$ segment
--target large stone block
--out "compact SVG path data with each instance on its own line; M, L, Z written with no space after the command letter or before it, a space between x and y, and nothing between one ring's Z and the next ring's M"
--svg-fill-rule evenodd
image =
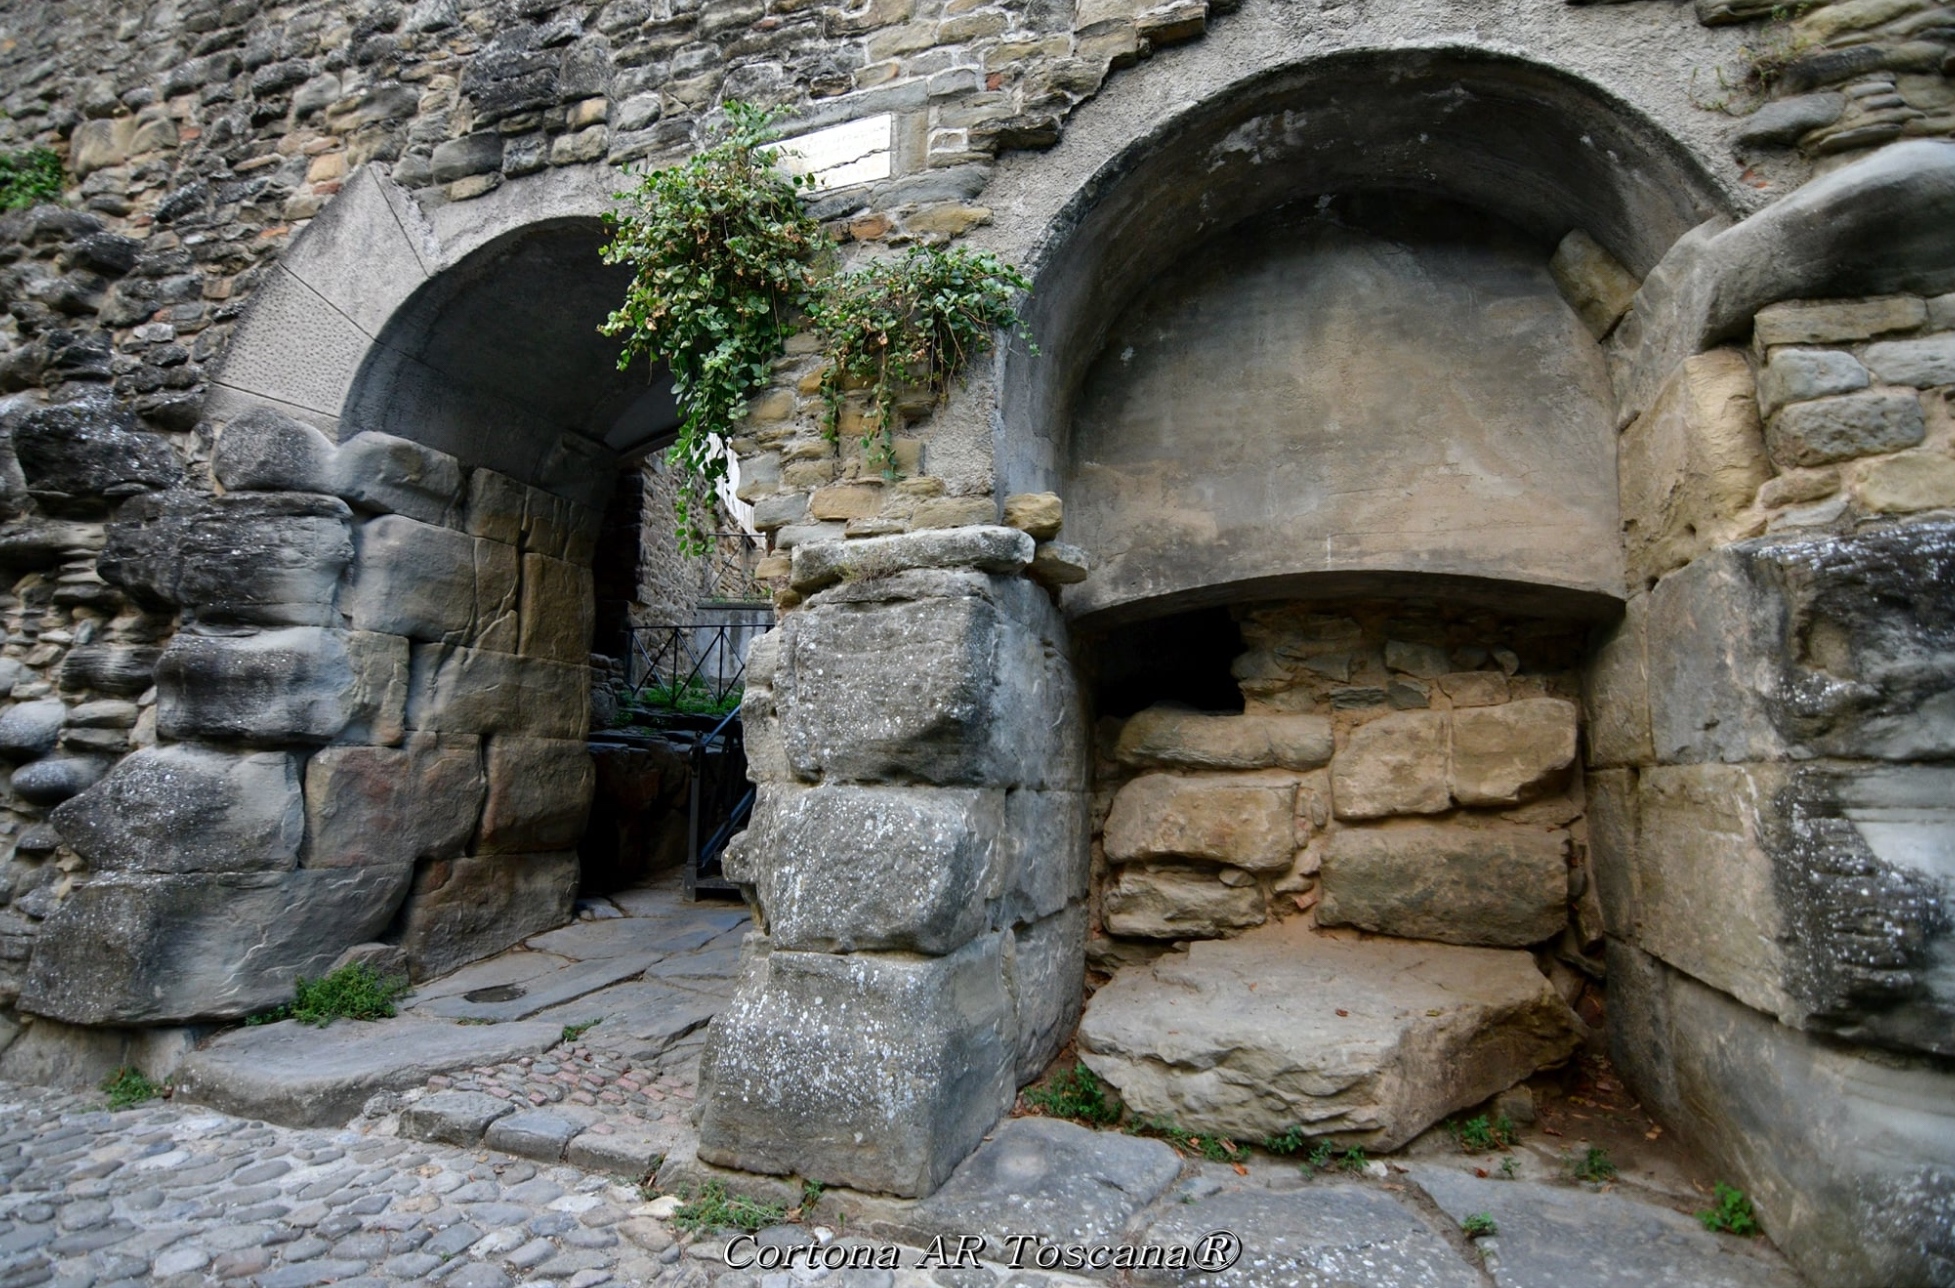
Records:
M520 651L524 655L568 663L582 663L588 658L595 615L595 604L592 574L590 568L535 553L522 556L522 575Z
M356 629L405 636L414 640L460 644L513 652L517 641L518 554L514 546L489 541L399 515L382 515L359 525L354 538L358 556L339 605Z
M1028 566L1034 556L1035 541L1029 534L1010 527L983 525L906 533L858 540L809 543L795 548L790 577L792 587L806 595L844 580L869 580L915 569L972 569L980 572L1013 575Z
M359 715L355 676L345 633L314 627L294 627L236 636L178 633L156 665L159 732L167 738L237 740L265 743L324 743L333 740Z
M1636 914L1635 876L1637 821L1637 774L1630 769L1609 769L1589 773L1585 778L1584 793L1588 848L1588 878L1595 890L1606 934L1622 938L1634 937Z
M403 866L292 870L284 873L100 876L75 889L42 926L19 1003L25 1011L81 1024L155 1024L240 1018L290 1000L297 977L322 975L345 947L372 939L391 922L412 874Z
M219 433L212 455L212 473L228 491L285 491L327 493L335 491L334 463L336 448L320 430L268 407L254 407L237 417Z
M486 758L487 794L476 853L530 853L574 849L583 834L589 814L596 775L590 753L582 740L516 738L499 736L489 740Z
M1551 939L1565 924L1568 889L1565 833L1496 822L1437 824L1405 820L1364 827L1343 827L1332 834L1322 865L1317 919L1324 925L1351 925L1378 933L1459 944L1522 947Z
M1005 822L1005 793L1000 789L771 785L762 787L744 849L749 858L736 877L754 885L774 947L794 951L898 950L941 955L955 951L988 927L989 905L1005 894L1009 856L999 843Z
M1080 1057L1138 1113L1168 1117L1184 1129L1252 1141L1300 1128L1305 1135L1377 1150L1393 1150L1448 1114L1487 1099L1543 1067L1564 1061L1579 1045L1577 1022L1526 953L1376 939L1359 942L1318 935L1294 919L1226 941L1193 943L1186 953L1165 954L1147 968L1124 970L1088 1002L1079 1030Z
M348 532L349 510L334 497L291 493L265 494L243 493L213 498L184 520L175 598L196 622L264 626L325 626L339 623L332 600L354 549Z
M1926 431L1920 401L1913 391L1874 390L1794 404L1773 415L1766 429L1772 460L1784 469L1821 465L1854 457L1899 450L1920 444Z
M1012 1100L1016 1032L998 935L986 935L944 958L750 951L731 1002L712 1023L701 1071L700 1160L762 1173L816 1176L857 1189L914 1197L932 1192L1007 1110Z
M1072 1038L1082 1009L1087 911L1082 902L1036 922L1013 928L1007 941L1006 982L1015 1017L1015 1082L1020 1086L1036 1078Z
M1216 716L1169 708L1151 708L1132 716L1121 729L1114 756L1124 763L1145 767L1206 769L1317 768L1329 762L1333 748L1330 720L1316 715L1250 715Z
M1402 711L1381 717L1351 730L1331 764L1332 791L1335 814L1342 819L1367 819L1399 814L1439 813L1452 806L1448 775L1448 716L1440 711Z
M1255 884L1225 885L1214 868L1168 863L1147 863L1122 866L1102 890L1101 910L1104 927L1111 934L1143 938L1175 940L1224 937L1263 923L1268 918L1263 893Z
M1955 985L1944 963L1955 957L1955 936L1945 912L1955 888L1955 770L1943 766L1703 765L1653 768L1640 775L1630 893L1636 942L1668 963L1789 1025L1894 1048L1955 1055Z
M582 739L589 730L588 667L442 644L414 645L405 721L410 729L437 733L504 734L545 738Z
M73 647L63 661L60 673L60 686L65 692L85 691L127 697L138 697L156 681L161 650L143 645L95 644Z
M1758 375L1759 411L1768 417L1787 404L1865 389L1870 383L1868 372L1851 354L1835 350L1782 348L1773 351L1769 361Z
M49 818L63 837L96 871L176 874L281 871L296 868L304 832L297 757L280 751L240 755L192 745L173 744L139 749L123 759L98 783L56 808Z
M1586 764L1593 767L1648 764L1656 760L1650 724L1647 642L1649 597L1638 593L1627 602L1623 618L1611 628L1602 628L1589 665L1582 675L1582 695L1587 734Z
M1751 370L1742 352L1720 348L1685 360L1665 385L1652 409L1626 428L1619 441L1619 479L1628 568L1632 588L1639 588L1740 533L1740 515L1773 472L1765 451Z
M1889 384L1923 387L1955 385L1955 334L1944 333L1919 339L1891 341L1870 345L1865 354L1867 365L1880 380Z
M1299 842L1295 820L1297 782L1281 775L1181 776L1166 774L1145 774L1126 783L1115 796L1104 827L1104 848L1109 861L1170 858L1203 859L1252 871L1269 872L1287 871Z
M1086 795L1080 792L1015 789L1006 794L1004 827L999 842L1007 856L1008 885L1004 905L993 923L1026 922L1046 918L1086 896L1091 866Z
M1942 1063L1876 1058L1787 1028L1622 943L1611 941L1609 955L1611 1039L1615 1064L1652 1114L1699 1150L1716 1172L1747 1192L1774 1243L1816 1284L1930 1284L1950 1282L1955 1263L1955 1078Z
M1530 698L1499 705L1455 710L1451 722L1451 793L1461 805L1482 806L1514 804L1534 798L1561 785L1576 757L1578 719L1575 704L1553 698Z
M497 953L534 934L560 926L570 919L579 871L575 853L466 856L423 863L415 872L405 912L401 945L408 953L413 979L422 980L443 975L471 961Z
M461 501L465 479L459 462L452 456L406 439L371 431L355 434L340 444L334 459L335 492L357 508L371 512L400 514L432 524L448 523Z
M370 747L332 747L314 754L305 770L305 862L308 867L356 866L458 856L473 836L480 816L484 787L479 740L465 736L414 735L404 748Z
M13 762L32 761L54 750L61 730L68 717L68 706L55 697L14 704L0 714L0 757Z
M52 513L98 513L109 500L173 486L182 476L182 467L166 438L141 430L131 414L100 402L90 401L44 407L23 417L13 431L12 445L31 496Z

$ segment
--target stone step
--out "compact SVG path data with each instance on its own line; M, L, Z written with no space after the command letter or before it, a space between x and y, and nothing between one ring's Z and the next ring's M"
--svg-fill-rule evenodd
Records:
M1252 1142L1299 1127L1305 1135L1377 1151L1394 1150L1446 1115L1476 1104L1572 1054L1580 1043L1580 1024L1525 952L1393 939L1333 937L1296 920L1268 925L1229 940L1196 942L1188 949L1121 972L1089 1001L1079 1029L1080 1057L1138 1113L1168 1118L1181 1128Z

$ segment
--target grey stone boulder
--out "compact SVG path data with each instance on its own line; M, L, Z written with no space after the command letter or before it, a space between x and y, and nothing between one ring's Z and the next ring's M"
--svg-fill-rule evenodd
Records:
M16 762L33 760L53 750L67 716L67 706L58 699L49 698L15 704L0 713L0 757Z
M98 871L155 873L276 872L295 868L304 831L296 756L278 751L239 755L185 743L138 749L119 762L101 781L57 808L49 818L68 843Z
M92 644L79 646L70 650L61 667L60 684L65 691L92 690L115 696L138 697L154 683L161 650L146 645Z
M0 568L23 571L51 569L66 561L102 550L105 538L102 524L95 522L26 516L0 526Z
M185 1061L178 1075L177 1095L233 1115L297 1127L339 1126L351 1121L374 1094L424 1086L430 1076L539 1055L560 1040L559 1026L532 1023L468 1026L403 1017L371 1022L340 1020L321 1030L290 1021L232 1030L212 1040Z
M31 495L44 507L56 513L97 513L110 500L171 486L182 476L182 468L167 439L140 429L132 415L94 403L46 407L22 417L12 436L14 450Z
M1158 862L1122 865L1102 890L1102 913L1106 930L1112 934L1143 938L1166 939L1209 938L1229 935L1264 922L1268 916L1262 890L1249 879L1232 886L1221 881L1222 870L1207 865Z
M1006 944L1006 983L1015 1016L1015 1080L1020 1086L1036 1078L1071 1039L1080 1014L1084 984L1087 909L1082 902L1031 924L1013 926Z
M448 1090L427 1096L401 1109L400 1134L414 1139L448 1144L466 1148L478 1144L491 1123L515 1111L514 1103L481 1092Z
M437 977L469 962L499 952L528 937L570 921L579 868L574 853L464 856L426 861L416 870L401 940L409 955L414 979Z
M105 758L93 756L50 756L15 770L11 780L12 791L30 804L46 807L58 805L83 792L101 779L111 762Z
M1869 345L1865 352L1866 363L1877 378L1886 384L1915 386L1923 388L1955 384L1955 334L1940 334L1918 339L1888 341Z
M1175 858L1207 860L1251 871L1274 872L1287 871L1299 842L1296 818L1297 779L1279 774L1194 775L1142 774L1125 784L1114 797L1104 828L1104 851L1111 862Z
M323 744L336 737L363 712L346 633L317 627L289 627L244 635L176 634L157 663L158 731L168 738Z
M1919 398L1911 391L1872 390L1794 404L1779 411L1766 424L1766 439L1774 462L1782 469L1822 465L1861 456L1895 451L1918 445L1925 436L1925 422Z
M1330 720L1317 715L1211 715L1157 706L1135 714L1122 726L1114 755L1121 762L1142 767L1202 769L1316 768L1329 762L1333 748Z
M388 926L408 887L412 871L404 866L299 870L279 873L118 874L98 876L73 890L44 923L21 990L20 1009L79 1024L154 1024L242 1018L289 1000L298 976L318 977L350 944L370 941Z
M1558 934L1566 920L1568 882L1565 833L1496 822L1437 824L1403 820L1362 827L1344 827L1333 833L1322 861L1317 919L1323 925L1350 925L1375 933L1458 944L1519 947L1540 943Z
M333 460L334 492L356 508L375 513L397 513L432 524L446 523L463 497L465 479L459 462L453 456L402 438L371 431L356 434L341 443Z
M1298 1128L1306 1135L1381 1151L1395 1148L1446 1116L1567 1058L1579 1046L1578 1023L1526 953L1383 939L1335 940L1292 919L1228 940L1195 942L1186 953L1169 953L1145 968L1124 969L1089 1001L1077 1035L1081 1058L1137 1112L1170 1118L1185 1129L1252 1141Z
M843 580L869 580L915 569L965 569L1007 575L1018 573L1033 561L1035 543L1030 534L1004 526L974 526L907 533L847 541L802 544L793 550L789 584L806 596Z
M358 559L340 603L354 628L407 636L417 640L461 643L514 652L517 645L518 554L516 548L398 515L383 515L360 524L356 534Z
M352 866L376 862L403 862L460 856L477 828L485 786L478 738L410 735L404 747L331 747L309 758L305 772L305 862L308 867Z
M102 578L121 589L140 604L157 610L179 607L183 539L190 522L211 512L213 499L205 494L174 489L135 496L120 505L106 527L97 569Z
M934 1191L1008 1109L1013 1095L1013 1017L1004 985L1000 937L981 937L950 956L933 958L756 951L749 955L731 1001L711 1026L701 1068L698 1157L706 1163L756 1172L820 1177L853 1188L913 1197Z
M213 498L200 512L187 516L182 528L181 563L173 600L186 606L197 622L270 626L325 626L339 623L333 602L340 578L354 554L348 531L349 509L334 497L291 493L243 494Z
M253 407L229 423L218 436L212 456L212 473L228 491L289 491L307 493L331 493L334 489L335 445L320 430L268 407Z

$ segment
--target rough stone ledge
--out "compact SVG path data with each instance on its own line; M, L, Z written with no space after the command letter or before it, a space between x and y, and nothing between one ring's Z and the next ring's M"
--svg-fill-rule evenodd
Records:
M792 555L790 585L804 596L842 581L869 580L913 569L973 568L981 571L1008 575L1017 573L1033 562L1035 543L1030 535L1016 529L989 525L916 532L849 541L833 541L797 546Z

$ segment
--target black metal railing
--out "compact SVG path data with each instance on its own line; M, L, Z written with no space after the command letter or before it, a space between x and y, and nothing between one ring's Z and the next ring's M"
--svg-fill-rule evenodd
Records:
M629 704L639 708L663 708L690 714L723 714L737 706L744 684L747 644L760 632L749 625L732 623L698 623L635 627L629 630L631 654L627 666Z
M742 723L737 710L720 721L711 731L698 736L692 745L687 858L683 884L684 898L690 903L703 894L738 895L738 886L723 876L723 857L728 841L748 824L755 798L755 789L748 782Z
M756 578L756 568L767 552L765 538L742 531L714 532L712 546L697 560L699 571L698 598L702 601L771 602L771 590Z

